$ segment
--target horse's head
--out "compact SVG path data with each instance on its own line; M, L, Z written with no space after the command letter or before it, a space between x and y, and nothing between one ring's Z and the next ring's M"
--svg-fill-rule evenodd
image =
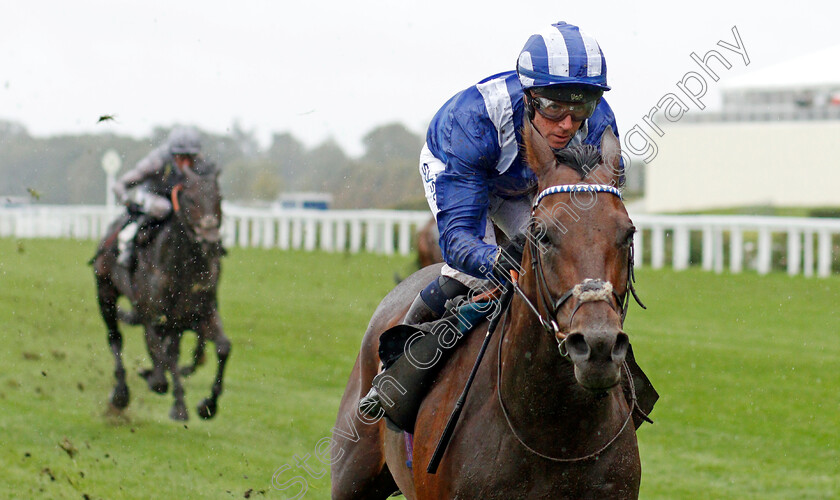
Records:
M523 259L522 286L536 296L545 327L557 337L561 350L573 363L576 380L587 389L600 392L620 382L620 370L629 346L628 336L622 330L625 302L629 287L632 239L635 230L617 191L621 174L619 168L620 146L610 127L601 137L601 154L592 146L573 147L555 155L544 138L527 124L525 134L527 160L539 179L539 191L528 235L528 246Z
M221 236L220 229L222 213L221 208L221 196L218 181L219 171L211 164L204 162L198 164L196 169L184 169L185 181L173 190L173 208L177 217L181 220L190 238L201 246L205 254L215 253L221 250Z

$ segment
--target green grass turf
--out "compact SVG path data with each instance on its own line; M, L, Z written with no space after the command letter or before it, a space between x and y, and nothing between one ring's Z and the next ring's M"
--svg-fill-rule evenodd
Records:
M94 250L93 242L0 239L0 497L5 498L266 498L287 498L298 489L272 490L272 475L283 467L279 483L298 475L308 481L307 499L329 498L328 472L316 479L298 467L295 457L310 456L307 462L314 476L326 471L314 456L318 441L330 435L338 402L369 316L382 296L393 286L393 272L404 274L411 268L411 258L233 249L224 262L219 308L233 347L218 416L210 422L198 419L193 408L210 391L215 355L185 384L191 419L186 425L168 420L171 396L150 393L135 372L148 364L140 328L123 328L132 402L121 418L105 414L112 379L113 363L96 305L91 267L84 265ZM657 423L638 432L643 468L642 499L839 498L840 492L840 319L835 306L840 298L840 279L791 278L785 275L717 275L694 270L680 272L639 270L638 289L650 310L632 309L626 325L638 358L662 396L652 416ZM188 333L182 350L185 362L195 337Z

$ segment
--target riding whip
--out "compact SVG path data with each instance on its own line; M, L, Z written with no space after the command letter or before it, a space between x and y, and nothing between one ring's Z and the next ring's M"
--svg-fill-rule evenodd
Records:
M456 403L454 408L442 433L434 453L431 458L427 467L427 472L434 475L451 438L460 415L466 398L474 379L484 354L489 344L490 339L500 320L506 310L513 295L513 287L509 286L505 288L500 301L500 308L499 312L491 321L474 365L462 393ZM517 277L513 271L511 279L515 280Z

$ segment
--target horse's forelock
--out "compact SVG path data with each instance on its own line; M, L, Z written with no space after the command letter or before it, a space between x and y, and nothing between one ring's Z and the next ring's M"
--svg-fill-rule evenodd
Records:
M558 163L573 169L580 175L582 179L586 177L588 173L592 171L603 161L601 153L596 146L588 144L583 144L564 149L555 152L555 157Z

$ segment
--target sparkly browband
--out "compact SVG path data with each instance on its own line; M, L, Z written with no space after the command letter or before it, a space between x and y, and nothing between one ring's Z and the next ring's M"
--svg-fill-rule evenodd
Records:
M551 194L581 192L600 193L598 192L609 193L618 196L621 200L622 196L620 190L610 185L598 184L567 184L565 185L559 185L550 187L542 191L537 197L534 203L534 209L538 205L543 198Z

